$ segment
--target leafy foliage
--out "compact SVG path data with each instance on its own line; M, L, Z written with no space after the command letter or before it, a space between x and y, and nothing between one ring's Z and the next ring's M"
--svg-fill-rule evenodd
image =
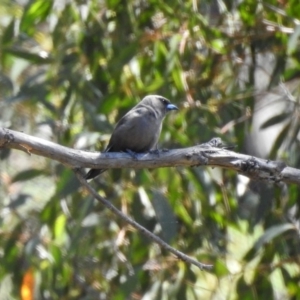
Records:
M48 139L66 146L99 151L104 148L116 121L146 94L162 94L180 107L180 112L166 117L159 145L164 148L187 147L220 135L228 144L237 144L237 150L285 161L296 168L300 168L299 145L299 20L299 1L190 1L104 1L90 0L53 1L32 0L23 5L17 1L1 1L0 47L1 125ZM1 153L1 239L0 294L25 299L27 282L34 283L36 299L146 299L260 299L299 299L299 189L294 186L274 186L268 183L253 182L247 183L233 172L210 168L139 170L110 170L94 183L100 193L148 229L154 232L183 252L215 266L211 273L205 273L177 260L96 203L81 187L71 171L53 161L3 149Z

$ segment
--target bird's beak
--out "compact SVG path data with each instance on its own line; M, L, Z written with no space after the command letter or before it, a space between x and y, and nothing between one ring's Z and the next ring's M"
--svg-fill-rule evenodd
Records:
M173 104L168 104L166 107L168 111L171 110L178 110L178 107Z

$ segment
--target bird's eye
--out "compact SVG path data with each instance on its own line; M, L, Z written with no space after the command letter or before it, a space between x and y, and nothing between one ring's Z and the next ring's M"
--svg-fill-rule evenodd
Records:
M161 101L165 104L169 103L168 102L165 98L160 98Z

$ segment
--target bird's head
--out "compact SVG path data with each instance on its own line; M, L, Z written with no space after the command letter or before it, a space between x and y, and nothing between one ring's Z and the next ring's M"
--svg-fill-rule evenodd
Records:
M178 107L170 102L171 101L162 96L158 95L148 95L140 102L144 104L152 107L156 110L161 112L164 116L168 111L174 110L178 110Z

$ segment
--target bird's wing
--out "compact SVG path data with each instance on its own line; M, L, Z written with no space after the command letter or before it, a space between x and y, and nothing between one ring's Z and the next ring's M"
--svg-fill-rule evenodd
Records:
M149 115L149 110L147 108L143 107L140 107L133 110L131 110L125 115L120 119L116 126L114 130L114 132L118 130L118 129L122 127L126 127L126 130L129 130L135 126L141 119L145 119L145 117L148 113Z
M116 126L113 132L108 145L105 150L105 152L108 152L115 148L115 144L118 143L118 140L123 138L125 134L128 134L137 128L140 127L140 122L144 123L145 121L145 117L148 113L149 115L149 110L145 107L135 107L137 108L131 110L120 119L116 125Z

